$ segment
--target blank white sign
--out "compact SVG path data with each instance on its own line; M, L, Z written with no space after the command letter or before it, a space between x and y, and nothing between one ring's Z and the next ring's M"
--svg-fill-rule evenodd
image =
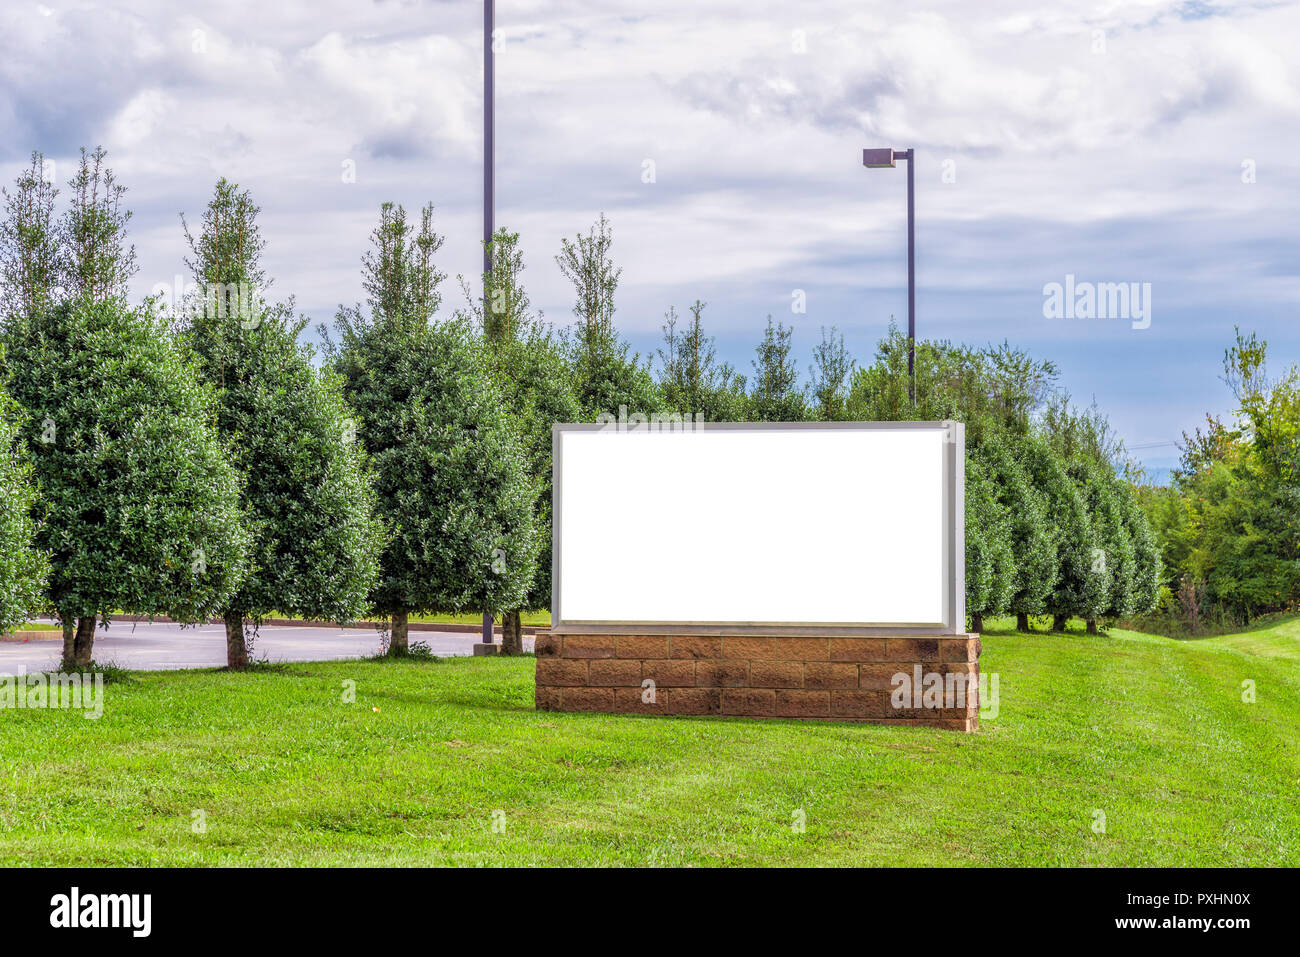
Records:
M945 458L949 430L933 423L911 428L731 428L720 426L693 431L599 430L556 427L556 624L615 623L782 625L940 625L949 618L945 590L951 581L946 531L951 509Z

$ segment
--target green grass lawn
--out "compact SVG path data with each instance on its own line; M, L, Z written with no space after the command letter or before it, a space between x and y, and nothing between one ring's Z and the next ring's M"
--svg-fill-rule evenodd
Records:
M61 631L61 627L57 625L37 622L28 622L20 625L11 632L7 633L0 630L0 636L8 634L14 634L20 637L35 632L56 632Z
M136 674L107 686L104 718L96 722L67 711L0 711L0 862L37 865L363 864L1224 865L1300 864L1300 620L1288 619L1242 635L1184 642L1123 631L1100 637L1016 635L1005 628L987 633L982 666L999 675L1000 714L976 733L810 722L534 713L532 658L307 664L236 674L208 671ZM191 833L194 811L206 813L206 834ZM1256 703L1241 701L1245 679L1255 681ZM341 700L347 680L356 681L356 704ZM1105 834L1093 832L1096 810L1105 813ZM791 827L798 810L807 818L803 834ZM504 831L493 832L494 810L503 812Z
M434 623L482 624L482 613L464 613L462 614L414 615L410 616L410 622ZM521 624L526 627L550 627L551 619L549 610L544 609L537 611L526 611L521 614ZM496 620L497 626L501 625L499 615Z
M1260 621L1245 632L1208 639L1198 643L1212 646L1216 645L1232 648L1246 654L1274 658L1288 658L1300 661L1300 616L1271 616Z
M409 621L413 623L481 625L482 613L447 613L423 615L409 615ZM551 617L548 609L533 611L526 611L521 614L521 624L526 627L550 627ZM267 617L276 618L293 618L301 621L300 616L290 616L277 612ZM364 616L363 621L378 621L378 617L372 614ZM498 627L501 623L499 614L495 620Z

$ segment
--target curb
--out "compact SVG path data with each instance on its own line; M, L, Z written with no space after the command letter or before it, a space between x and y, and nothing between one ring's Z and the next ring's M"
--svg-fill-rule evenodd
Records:
M0 633L0 643L24 643L42 640L55 640L62 641L62 635L60 631L40 630L26 630L20 629L13 632Z

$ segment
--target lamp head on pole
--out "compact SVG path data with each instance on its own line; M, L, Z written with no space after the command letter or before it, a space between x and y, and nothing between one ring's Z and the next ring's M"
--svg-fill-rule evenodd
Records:
M896 164L895 151L891 148L882 148L878 149L863 149L863 165L868 168L894 168Z

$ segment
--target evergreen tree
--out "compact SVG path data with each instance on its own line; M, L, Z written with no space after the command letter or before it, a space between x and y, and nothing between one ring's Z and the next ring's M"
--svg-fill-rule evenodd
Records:
M269 304L263 297L268 284L260 262L264 244L257 222L258 209L249 192L222 178L204 213L199 236L184 228L191 256L187 261L200 292L190 306L186 337L199 358L203 376L219 393L217 424L232 463L244 478L241 502L253 544L251 571L221 611L226 626L228 667L247 668L250 648L245 624L275 613L346 622L362 615L377 577L382 534L374 515L375 499L355 436L355 422L342 397L340 380L313 367L309 350L298 345L297 336L307 321L293 317L293 302Z
M534 507L539 543L537 572L524 602L528 608L549 607L551 597L552 463L552 425L580 420L583 411L574 390L572 371L540 313L533 313L520 275L524 267L517 235L501 229L494 235L490 250L491 271L483 276L484 297L475 297L462 280L469 305L461 319L482 330L492 373L511 414L515 417L524 445L528 473L537 491ZM521 608L502 609L502 654L523 653Z
M134 309L118 298L96 301L80 296L47 311L10 339L9 367L13 395L25 408L31 423L27 431L40 496L37 543L52 554L51 601L65 627L65 667L85 667L91 660L96 621L118 610L148 615L164 614L182 622L203 621L221 609L244 575L249 544L239 508L240 483L213 431L214 395L199 383L196 365L172 342L164 325L147 310ZM77 620L75 637L68 627Z
M430 258L442 242L433 230L430 206L417 229L407 223L403 207L384 204L372 251L362 261L369 308L340 308L335 326L339 342L326 341L331 367L343 377L345 397L358 416L360 437L372 460L380 515L390 534L372 601L392 622L390 654L401 655L408 650L408 623L410 614L521 608L535 579L541 539L534 510L537 496L517 418L511 414L491 371L492 359L463 320L435 323L441 277Z
M828 332L823 326L821 343L814 350L812 394L814 398L814 412L821 421L838 421L847 419L848 399L847 385L854 368L854 362L847 352L842 334L836 339L837 329L833 326Z
M1082 495L1096 542L1090 564L1090 572L1099 582L1103 597L1099 603L1100 607L1094 614L1084 616L1088 634L1098 633L1098 618L1117 618L1130 614L1134 608L1133 593L1135 577L1135 559L1132 541L1126 529L1121 503L1116 493L1117 480L1109 470L1088 457L1078 456L1067 463L1067 471Z
M610 251L613 243L612 228L602 212L600 218L585 237L581 233L573 240L561 238L561 253L555 258L563 276L573 284L576 297L574 312L576 319L575 336L579 349L587 353L584 366L596 370L604 363L601 355L618 342L614 322L615 305L614 300L622 269L615 266Z
M0 190L4 200L4 214L0 224L0 286L5 291L0 300L0 328L6 328L21 320L35 317L53 306L57 301L63 266L60 252L55 202L59 191L45 175L45 160L41 153L33 152L29 167L18 176L13 193L6 188Z
M6 329L11 396L24 408L37 488L37 546L51 554L50 603L64 627L64 668L83 667L91 663L96 622L117 610L149 615L164 614L182 622L201 621L221 606L245 574L248 540L240 521L238 476L227 464L212 428L213 395L198 382L194 363L151 312L130 307L125 292L134 268L134 251L124 240L129 213L102 149L83 154L72 187L71 204L48 237L45 195L26 173L16 188L32 202L9 204L5 236L6 283L16 274L28 277L23 307ZM37 287L47 279L51 235L62 287Z
M997 501L1008 520L1014 569L1013 582L1005 608L1017 615L1018 625L1023 631L1028 629L1028 616L1042 614L1057 578L1058 541L1052 530L1051 502L1004 436L990 431L972 446L970 457L980 465L996 490Z
M678 316L672 307L664 318L664 348L659 350L660 372L658 384L667 406L685 417L699 416L705 422L726 422L743 421L745 412L744 377L737 376L730 364L717 362L714 337L704 335L701 316L707 303L697 300L690 306L691 319L684 333L677 331Z
M1124 482L1121 487L1122 492L1119 499L1126 531L1133 545L1134 571L1131 593L1132 607L1124 614L1143 615L1151 613L1156 607L1164 574L1159 544L1133 487Z
M1090 568L1102 581L1107 598L1101 616L1118 619L1133 614L1139 603L1153 604L1154 592L1149 601L1139 593L1139 579L1152 573L1151 557L1143 553L1144 568L1139 568L1138 547L1134 536L1150 538L1144 517L1136 526L1131 486L1116 476L1115 469L1126 460L1124 446L1095 402L1086 409L1076 407L1066 392L1051 396L1043 405L1039 432L1053 449L1082 494L1094 536L1098 538ZM1085 617L1090 634L1097 631L1097 615Z
M647 369L641 365L640 359L619 336L614 324L615 296L622 270L614 265L611 253L613 239L610 225L603 214L586 236L580 234L574 241L563 237L556 261L562 274L573 284L575 295L573 328L562 340L574 372L575 392L587 419L593 419L602 414L619 415L621 411L648 416L662 409L661 397Z
M802 421L808 418L808 408L803 390L799 387L796 364L792 357L792 329L779 324L774 325L769 314L763 340L756 349L757 358L753 360L754 380L749 399L749 417L751 421L768 422Z
M1045 439L1032 434L1018 440L1016 455L1031 483L1044 499L1046 520L1052 530L1056 553L1053 582L1046 599L1046 610L1054 616L1053 630L1063 630L1069 617L1096 618L1105 611L1108 596L1104 581L1092 569L1101 542L1092 526L1083 495L1067 473L1065 466ZM1018 627L1028 629L1027 613L1037 613L1034 608L1013 608L1018 614Z
M965 475L966 585L966 604L973 632L982 632L985 618L1003 614L1008 607L1017 583L1013 525L1010 514L1000 500L999 488L990 476L980 455L967 455Z

